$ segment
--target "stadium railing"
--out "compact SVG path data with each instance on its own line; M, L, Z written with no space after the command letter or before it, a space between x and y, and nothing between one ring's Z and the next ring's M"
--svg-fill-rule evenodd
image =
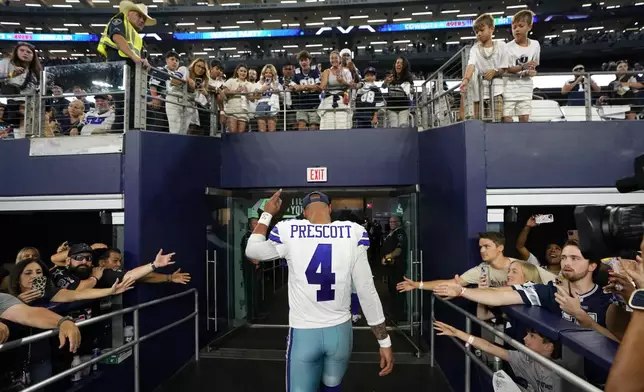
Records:
M432 318L432 323L436 321L435 316L435 303L438 301L452 310L465 317L465 332L471 334L472 322L479 325L482 329L501 339L508 344L520 352L526 355L536 362L555 373L575 387L586 392L601 392L601 390L569 370L539 354L490 325L451 302L432 293L430 303ZM480 368L485 373L491 377L495 374L492 370L467 347L453 337L448 338L460 349L465 353L465 370L464 378L465 392L470 392L471 368L472 362ZM430 363L433 368L435 365L435 338L436 334L432 324L430 337ZM585 330L582 332L589 332Z
M34 392L96 364L114 355L133 349L134 363L134 380L133 391L140 392L140 361L139 348L140 344L162 333L188 321L194 320L195 326L195 360L199 362L199 314L198 293L196 289L191 289L186 291L133 306L78 322L76 325L81 328L127 314L133 313L134 339L118 347L102 351L100 355L60 373L22 390L22 392ZM172 300L183 297L188 295L194 295L194 309L192 313L170 324L166 325L143 336L140 336L139 315L140 310ZM13 340L0 345L0 353L52 337L57 336L58 332L54 329L19 339Z
M636 87L625 85L616 80L616 72L585 72L574 75L562 73L539 73L533 79L535 87L528 91L514 90L514 94L520 93L532 97L530 101L531 108L530 122L594 121L637 120L644 119L644 88L640 88L639 78L642 72L630 71L624 74L631 77L630 83ZM503 108L496 106L508 103L507 95L503 96L503 101L483 99L484 92L489 97L501 94L493 84L484 83L479 75L475 75L466 92L460 92L461 76L446 80L441 74L435 74L425 84L429 86L443 85L442 92L430 89L426 100L422 100L420 112L426 116L420 121L427 128L447 125L465 119L477 119L489 122L503 122ZM563 93L563 87L571 82L574 91ZM484 102L484 110L474 110L476 102ZM514 114L511 121L518 122L519 118ZM507 84L503 89L507 91Z

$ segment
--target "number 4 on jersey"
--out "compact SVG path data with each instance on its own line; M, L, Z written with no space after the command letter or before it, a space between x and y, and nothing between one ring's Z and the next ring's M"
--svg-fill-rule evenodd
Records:
M320 289L317 292L317 302L333 301L335 297L335 290L331 287L336 283L335 275L332 271L332 244L319 244L316 249L308 266L305 273L309 284L316 285L320 285Z

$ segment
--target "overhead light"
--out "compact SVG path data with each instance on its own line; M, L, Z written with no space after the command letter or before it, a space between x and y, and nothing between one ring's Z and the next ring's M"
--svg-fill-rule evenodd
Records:
M240 24L252 24L256 23L252 20L245 20L243 21L238 21L235 23Z
M89 26L94 27L104 27L108 25L104 24L92 24Z
M367 47L365 46L358 46L357 49L362 50L360 49L364 49Z
M238 6L241 4L239 3L225 3L221 4L221 6Z
M154 5L148 5L148 8L156 8L159 6L152 4Z
M68 3L80 3L80 0L65 0L67 4Z
M635 3L634 6L640 6L644 5L644 2L637 2L639 3Z
M196 24L192 22L182 22L180 23L176 23L176 26L193 26Z
M322 26L325 24L322 22L313 22L309 23L306 23L306 26Z
M574 33L578 31L575 29L565 29L567 30L563 30L562 33Z
M281 23L281 20L279 19L270 19L268 20L264 20L263 23Z
M224 29L238 29L241 27L237 25L232 25L230 26L222 26L219 28Z
M86 55L87 54L79 53L74 53L70 55L73 57L85 57Z
M306 3L312 3L317 2L317 0L305 0Z
M598 30L602 30L605 28L602 26L597 26L595 27L590 27L585 30L591 31Z
M309 54L314 55L320 55L323 53L319 52L312 52Z
M412 13L412 16L430 15L434 14L430 11L425 11L423 12L416 12Z
M369 20L366 22L371 23L385 23L388 21L385 19L372 19L374 20Z
M206 2L197 2L197 5L202 6L206 6L209 4Z
M547 35L543 38L550 39L559 37L559 35Z
M89 33L85 32L76 32L73 34L80 35L89 35Z
M233 51L237 50L236 47L224 47L226 48L222 48L219 50L224 51Z
M287 25L289 26L287 27L300 27L300 24L298 23L292 23Z
M502 15L506 13L503 11L499 11L497 12L490 12L489 14L494 16L498 15Z
M67 4L55 4L53 5L52 6L52 7L57 8L71 8L74 6ZM117 7L118 9L118 6Z
M336 20L341 20L341 17L339 16L334 16L330 17L324 17L321 19L325 21Z
M27 27L24 29L29 30L33 30L42 31L42 28L38 27Z
M355 16L350 16L349 19L367 19L370 17L367 15L353 15Z
M591 7L592 4L588 3L587 4L583 4L582 7Z
M614 9L622 7L619 5L613 5L611 6L607 6L606 9Z
M18 26L21 24L18 22L0 22L0 25L11 25Z
M478 15L474 13L470 13L472 14L458 14L457 17L475 17Z
M213 30L216 28L213 26L201 26L197 27L197 30Z
M68 51L66 50L49 50L50 53L65 53Z
M460 44L460 41L450 41L445 43L447 44L445 45L456 45Z
M477 37L475 36L464 36L466 37L461 37L460 40L468 40L477 39Z
M70 23L68 24L64 24L65 27L79 27L83 26L80 24L76 24Z
M398 41L393 41L394 44L399 44L410 43L410 40L396 40Z
M506 6L506 9L514 9L527 8L527 5L514 5L510 6Z
M375 42L370 42L370 45L385 45L389 42L385 41L373 41Z
M281 0L281 3L284 4L295 4L298 2L294 0Z
M207 53L205 52L193 52L193 55L207 55Z
M165 0L154 0L151 2L156 3L164 3Z
M30 3L26 3L25 6L30 7L41 7L41 5L39 4Z
M440 12L443 14L447 14L460 13L460 10L444 10Z
M66 28L53 28L50 30L55 31L67 31L70 29Z
M409 18L397 18L393 19L393 22L397 22L410 21L413 19L411 18L407 17Z
M212 48L203 48L203 50L207 52L210 51L214 51L214 49Z
M321 47L324 45L322 44L307 44L306 47L308 48Z
M284 45L283 48L286 49L290 49L299 48L299 45Z
M110 3L110 1L108 0L92 0L91 2L96 4L103 3Z
M151 53L148 55L153 56L162 56L162 53Z

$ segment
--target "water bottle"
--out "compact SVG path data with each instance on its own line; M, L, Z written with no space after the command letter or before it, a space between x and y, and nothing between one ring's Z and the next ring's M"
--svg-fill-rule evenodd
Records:
M124 339L126 344L132 342L134 339L134 327L132 326L126 326L124 332Z
M75 355L71 364L71 368L81 365L82 361L79 355ZM72 382L77 382L81 380L82 378L82 371L77 371L79 372L74 373L72 378Z

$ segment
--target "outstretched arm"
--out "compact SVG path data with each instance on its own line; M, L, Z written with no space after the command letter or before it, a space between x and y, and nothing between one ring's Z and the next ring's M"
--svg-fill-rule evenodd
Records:
M523 304L524 303L519 293L513 290L509 291L506 289L502 290L498 290L494 288L468 289L453 282L443 284L435 288L434 292L441 297L454 297L461 296L472 301L489 306L499 306Z
M440 321L434 321L434 328L439 332L438 335L445 336L453 336L461 340L470 344L474 347L494 356L498 357L508 362L509 356L508 350L502 348L485 340L466 333Z

